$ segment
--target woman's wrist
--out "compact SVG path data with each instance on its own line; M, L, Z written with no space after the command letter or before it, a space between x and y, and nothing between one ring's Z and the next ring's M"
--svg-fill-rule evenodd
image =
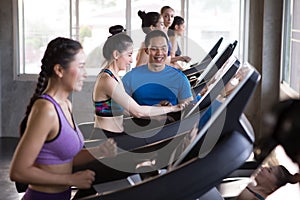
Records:
M170 112L174 112L175 109L174 106L170 106Z
M66 175L62 175L66 177L62 179L67 181L66 182L65 185L66 183L66 185L71 187L75 185L74 184L72 178L72 174L64 174Z

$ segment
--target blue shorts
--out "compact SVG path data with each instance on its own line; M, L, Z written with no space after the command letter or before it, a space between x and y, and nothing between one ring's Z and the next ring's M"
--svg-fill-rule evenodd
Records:
M23 196L22 200L70 200L71 198L71 188L68 189L68 190L58 193L47 193L33 190L29 188L27 188L27 189L24 196Z

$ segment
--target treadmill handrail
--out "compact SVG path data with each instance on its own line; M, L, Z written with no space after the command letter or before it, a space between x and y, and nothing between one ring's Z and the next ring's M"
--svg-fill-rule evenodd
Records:
M214 113L199 132L196 137L191 143L182 153L173 164L173 167L180 165L183 161L188 155L189 153L200 140L206 133L208 129L212 126L215 120L220 117L223 112L226 111L227 106L229 105L241 90L243 88L247 81L249 81L253 75L257 75L259 73L252 67L244 78L235 89L226 99ZM260 76L259 76L257 82L260 78ZM239 118L235 120L239 121ZM239 114L242 115L242 112Z
M202 110L203 108L208 106L209 102L212 102L220 93L223 88L222 89L222 85L224 87L234 75L239 67L240 66L240 62L234 57L229 57L228 62L224 64L224 71L222 71L220 76L216 79L210 87L210 88L193 107L187 114L183 114L182 118L185 118L191 115L196 109Z
M222 181L222 179L244 163L252 151L253 147L249 140L245 139L245 137L238 132L233 131L227 139L223 141L206 157L202 159L195 158L172 170L171 170L166 173L143 181L131 186L130 185L113 190L79 199L82 200L112 200L117 198L132 199L132 198L149 200L152 199L165 199L167 198L179 200L184 199L195 199L201 196ZM229 159L235 162L229 162L227 160L221 168L220 164L229 158L222 154L230 155ZM178 180L181 184L174 192L174 184L178 185ZM230 147L237 143L240 145L235 145L235 151L230 150ZM207 167L207 163L212 163L212 167ZM154 194L152 195L146 195L147 192ZM191 174L196 171L198 172L195 174ZM156 192L152 193L155 188ZM203 181L204 178L207 181Z
M194 87L206 81L211 79L214 75L223 65L229 58L232 54L236 46L237 42L236 40L233 44L228 44L226 48L222 51L222 53L217 55L209 64L196 80L196 85L195 83Z
M194 73L194 72L204 70L208 63L218 54L218 50L223 40L223 37L220 37L220 38L217 42L205 57L197 64L191 68L184 70L183 73L187 75L187 74Z

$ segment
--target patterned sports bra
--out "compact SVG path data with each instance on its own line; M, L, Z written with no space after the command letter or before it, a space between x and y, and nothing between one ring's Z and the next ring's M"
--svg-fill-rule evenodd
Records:
M123 115L123 111L124 109L118 104L110 98L109 99L102 101L94 101L95 113L97 116L108 117L118 116ZM117 78L114 75L109 69L104 69L101 73L106 73L108 74L118 82L119 82Z

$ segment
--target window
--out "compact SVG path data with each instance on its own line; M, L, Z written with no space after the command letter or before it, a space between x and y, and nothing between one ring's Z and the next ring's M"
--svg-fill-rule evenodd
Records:
M300 12L296 12L300 10L300 2L296 0L291 1L285 1L284 29L283 36L283 46L282 61L283 59L282 68L282 81L284 84L289 86L292 90L298 94L300 93L300 67L299 69L300 64L300 60L299 56L300 52Z
M122 0L79 0L78 10L79 26L75 26L80 28L79 35L79 40L82 44L85 52L87 56L86 64L86 68L89 75L97 75L100 71L100 67L104 64L105 61L102 55L102 47L104 43L110 34L109 31L109 27L115 25L122 25L124 28L126 25L126 1Z
M16 46L18 50L16 53L17 66L16 74L21 75L36 74L40 72L41 60L47 44L51 40L59 36L70 37L81 42L87 55L86 66L88 75L95 75L99 73L99 68L104 62L102 54L102 45L109 35L108 29L110 26L119 24L125 27L128 33L134 39L135 54L145 36L141 29L141 20L137 14L138 10L143 10L147 12L154 11L160 12L161 7L167 5L171 6L175 11L175 15L179 15L184 17L186 22L186 34L181 43L181 48L184 54L192 57L194 61L198 61L201 57L200 51L207 53L220 36L223 36L225 41L233 42L234 40L238 40L240 45L243 41L239 38L240 30L240 12L239 1L233 0L219 1L205 0L201 1L193 0L185 1L163 0L156 2L145 0L55 0L48 1L31 0L13 0L17 4L15 11L18 15L16 34L17 35Z
M145 13L152 12L156 12L160 13L161 8L164 6L169 6L173 8L175 12L175 15L180 15L181 9L181 1L167 0L156 1L142 0L137 0L132 2L131 7L131 30L129 34L130 34L134 41L134 47L133 62L131 66L133 68L136 64L136 54L141 46L141 43L144 41L145 35L141 28L142 23L142 19L137 15L139 10L147 12Z
M41 60L47 44L53 37L59 36L70 37L70 22L69 0L58 0L46 1L30 0L22 1L20 0L18 5L19 17L19 59L19 74L35 74L40 72Z
M36 74L40 72L41 60L47 44L51 40L59 36L66 37L70 37L81 42L87 56L87 70L89 75L98 73L102 53L99 48L109 35L108 28L113 25L120 24L125 26L126 22L125 13L126 9L126 1L122 0L104 0L100 1L94 0L53 0L49 1L29 0L18 0L18 14L19 18L18 31L19 38L18 39L19 52L18 57L19 69L17 74Z
M181 9L181 1L168 0L154 1L153 2L148 0L137 0L132 2L131 15L131 22L132 26L131 29L134 30L140 30L141 28L142 21L138 15L138 12L139 10L147 12L156 12L160 13L161 8L164 6L168 6L172 7L175 11L175 15L180 15Z
M217 41L218 41L220 37L223 37L223 41L220 50L221 50L230 43L233 43L236 39L238 42L238 47L236 47L234 54L242 59L241 52L239 52L239 47L243 44L243 40L240 36L242 29L242 22L244 16L239 13L243 12L241 3L244 1L230 0L207 0L203 1L193 0L189 1L189 9L187 13L188 29L188 33L189 45L187 54L192 56L192 58L200 61L202 57L206 55Z

